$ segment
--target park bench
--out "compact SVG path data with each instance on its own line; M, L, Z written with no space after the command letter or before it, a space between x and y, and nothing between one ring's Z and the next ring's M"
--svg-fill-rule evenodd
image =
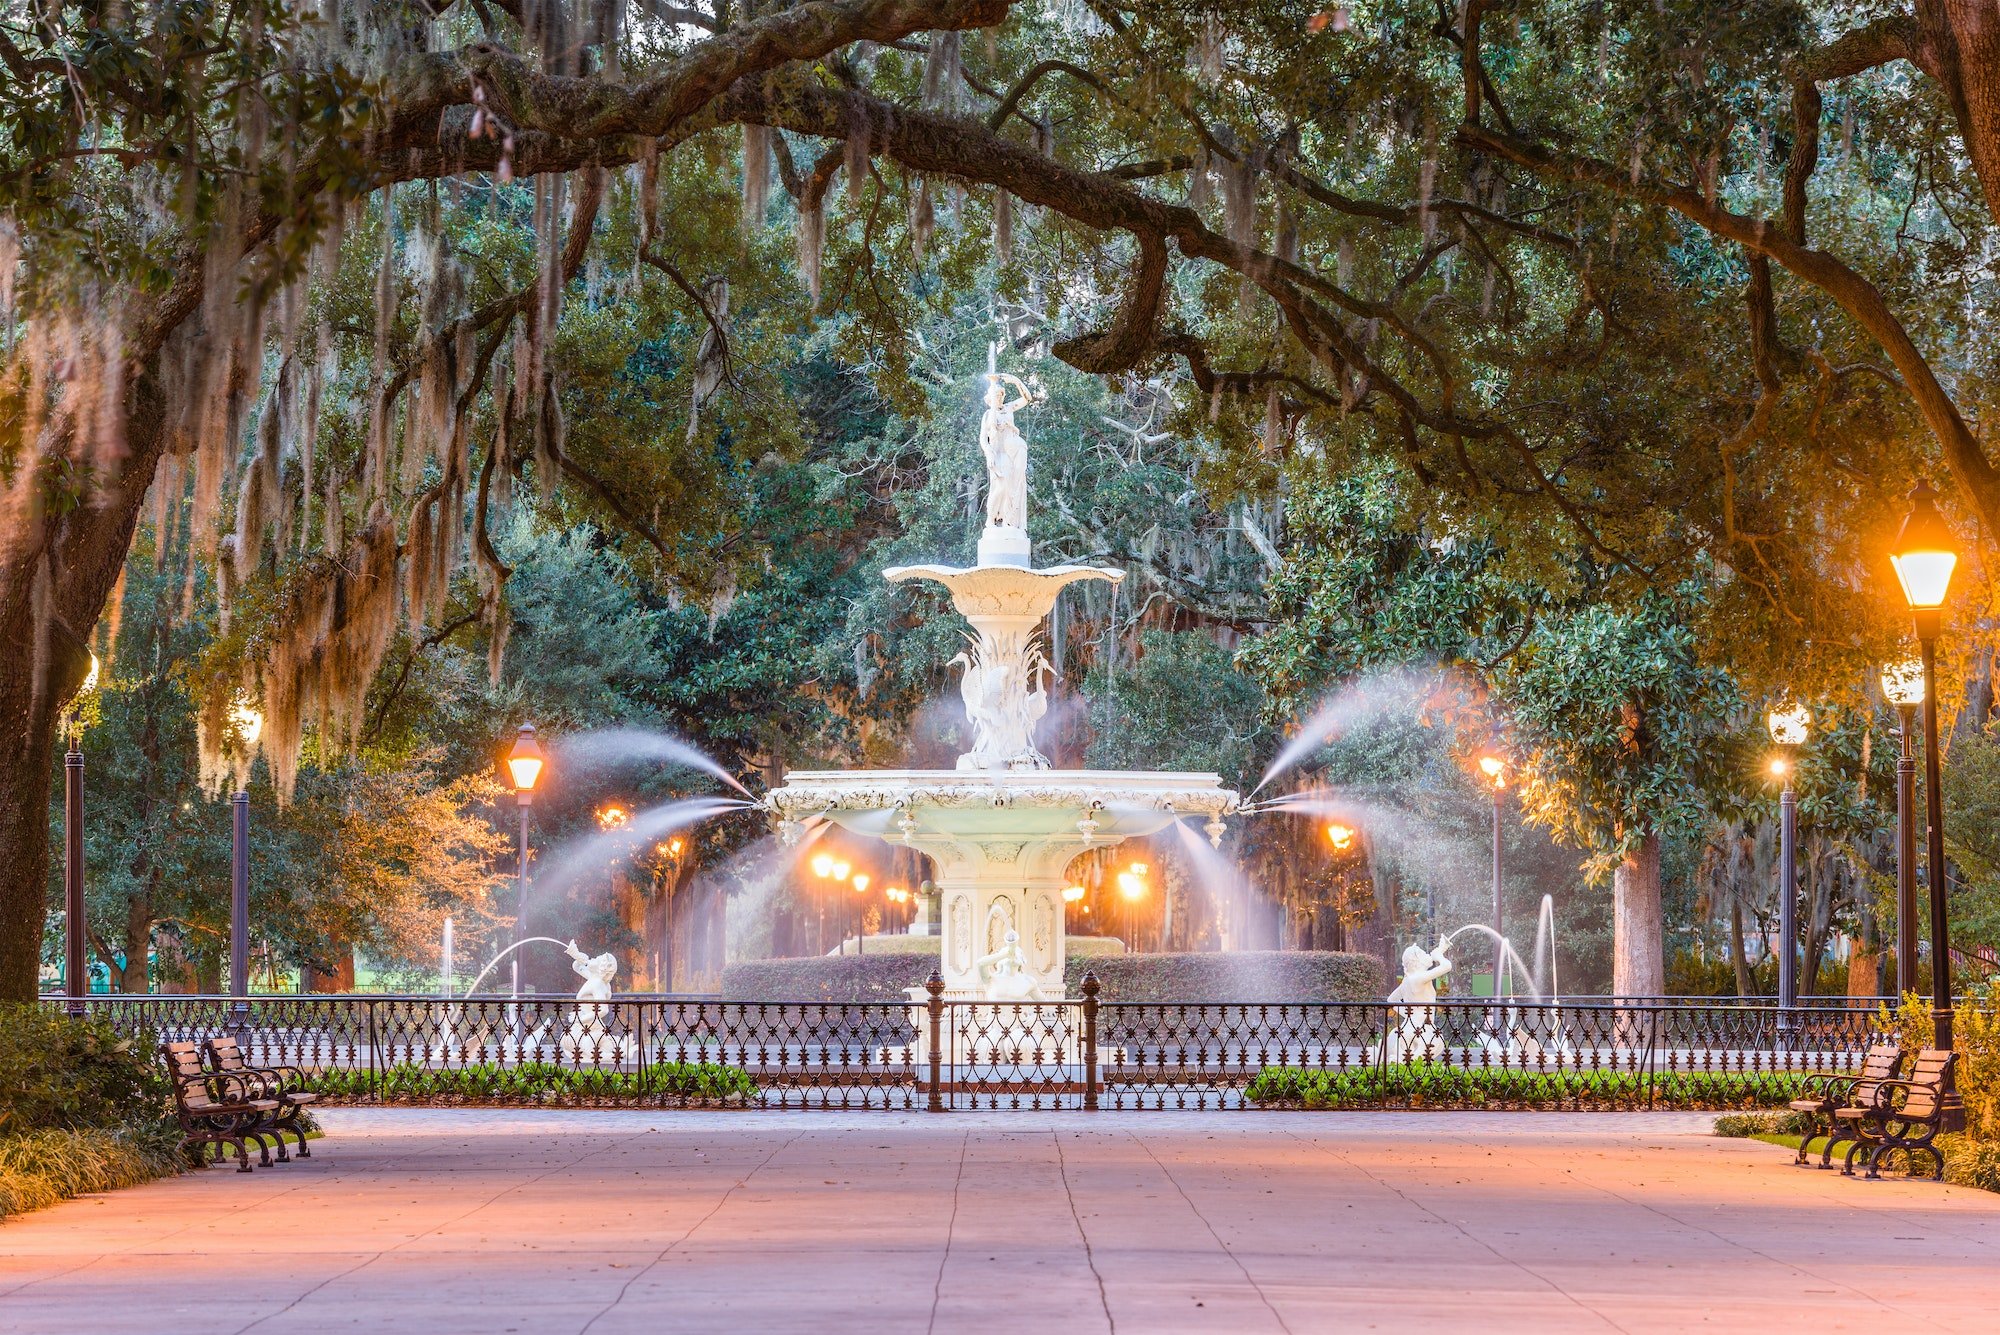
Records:
M163 1047L185 1149L191 1151L197 1164L205 1167L209 1162L205 1147L214 1147L214 1162L221 1162L226 1147L235 1147L241 1172L251 1171L247 1140L256 1139L264 1166L272 1162L265 1136L281 1105L278 1099L259 1096L258 1087L244 1077L214 1072L204 1066L199 1045L190 1041L169 1041Z
M1842 1108L1872 1106L1881 1082L1896 1076L1904 1054L1896 1044L1873 1044L1865 1052L1859 1070L1850 1072L1813 1072L1806 1074L1799 1097L1790 1101L1789 1108L1807 1119L1807 1129L1800 1142L1794 1163L1802 1165L1808 1161L1808 1149L1812 1140L1823 1133L1826 1139L1819 1167L1829 1169L1835 1145L1853 1140L1852 1123L1837 1116Z
M1934 1163L1933 1180L1941 1179L1945 1159L1932 1141L1941 1129L1942 1089L1956 1059L1950 1050L1926 1048L1918 1052L1907 1077L1881 1080L1871 1101L1837 1110L1836 1117L1851 1126L1853 1141L1844 1160L1843 1173L1851 1176L1856 1158L1865 1155L1866 1178L1877 1179L1883 1158L1898 1150L1904 1150L1911 1174L1915 1176L1916 1154L1928 1154Z
M289 1160L282 1136L289 1134L295 1139L299 1158L311 1157L301 1116L303 1110L318 1100L319 1095L307 1089L304 1073L294 1066L249 1066L236 1037L216 1036L207 1040L206 1049L212 1071L220 1075L245 1077L259 1097L277 1099L280 1106L269 1127L277 1139L277 1157L280 1162Z

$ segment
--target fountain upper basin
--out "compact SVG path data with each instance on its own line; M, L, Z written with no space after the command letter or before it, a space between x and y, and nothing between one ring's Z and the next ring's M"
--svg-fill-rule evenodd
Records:
M1215 773L1072 770L868 770L860 771L794 771L766 799L766 807L785 820L800 821L820 815L853 832L920 846L931 840L1061 839L1066 835L1082 846L1153 834L1182 817L1216 818L1234 813L1241 799ZM1088 841L1077 824L1088 817L1097 823Z

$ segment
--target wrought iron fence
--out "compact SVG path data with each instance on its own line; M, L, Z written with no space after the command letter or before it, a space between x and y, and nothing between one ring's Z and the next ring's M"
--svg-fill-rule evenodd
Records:
M263 997L93 996L83 1006L128 1033L169 1040L235 1033L254 1064L298 1066L327 1095L351 1101L513 1105L950 1109L1333 1107L1342 1108L1731 1108L1782 1105L1806 1071L1852 1069L1870 1036L1872 1013L1846 1005L1792 1007L1601 999L1527 1004L1453 999L1422 1008L1372 1003L1101 1003L1091 978L1082 998L1055 1002L924 1001L908 1003L744 1002L702 997L624 996L603 1004L542 996L447 999L423 996L343 995Z

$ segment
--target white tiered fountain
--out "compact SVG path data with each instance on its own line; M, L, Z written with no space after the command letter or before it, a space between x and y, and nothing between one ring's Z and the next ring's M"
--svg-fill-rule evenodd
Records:
M1197 818L1215 843L1240 800L1215 774L1053 770L1034 742L1053 673L1041 649L1040 630L1062 589L1075 582L1122 580L1123 571L1082 565L1034 569L1027 525L1027 449L1012 416L1033 399L1018 379L989 370L980 440L989 475L987 522L972 568L927 565L890 568L883 573L892 583L926 579L944 585L972 629L969 651L953 660L962 670L960 691L975 739L954 770L794 771L764 800L788 843L818 820L921 851L934 859L939 897L940 971L947 1001L1053 1001L1065 996L1064 870L1077 853L1160 831L1180 819ZM912 1002L924 1001L925 989L914 988Z

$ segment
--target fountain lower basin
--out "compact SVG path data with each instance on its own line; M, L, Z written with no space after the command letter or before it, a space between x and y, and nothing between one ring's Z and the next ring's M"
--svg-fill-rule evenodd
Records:
M794 771L764 801L794 839L803 824L822 819L852 832L911 847L933 858L940 895L940 970L949 1000L979 999L988 994L979 961L1001 947L1006 930L1014 930L1035 985L1032 999L1053 1000L1064 996L1064 871L1078 853L1155 833L1182 819L1195 819L1215 839L1240 800L1215 774L1072 770L882 770L878 771Z

